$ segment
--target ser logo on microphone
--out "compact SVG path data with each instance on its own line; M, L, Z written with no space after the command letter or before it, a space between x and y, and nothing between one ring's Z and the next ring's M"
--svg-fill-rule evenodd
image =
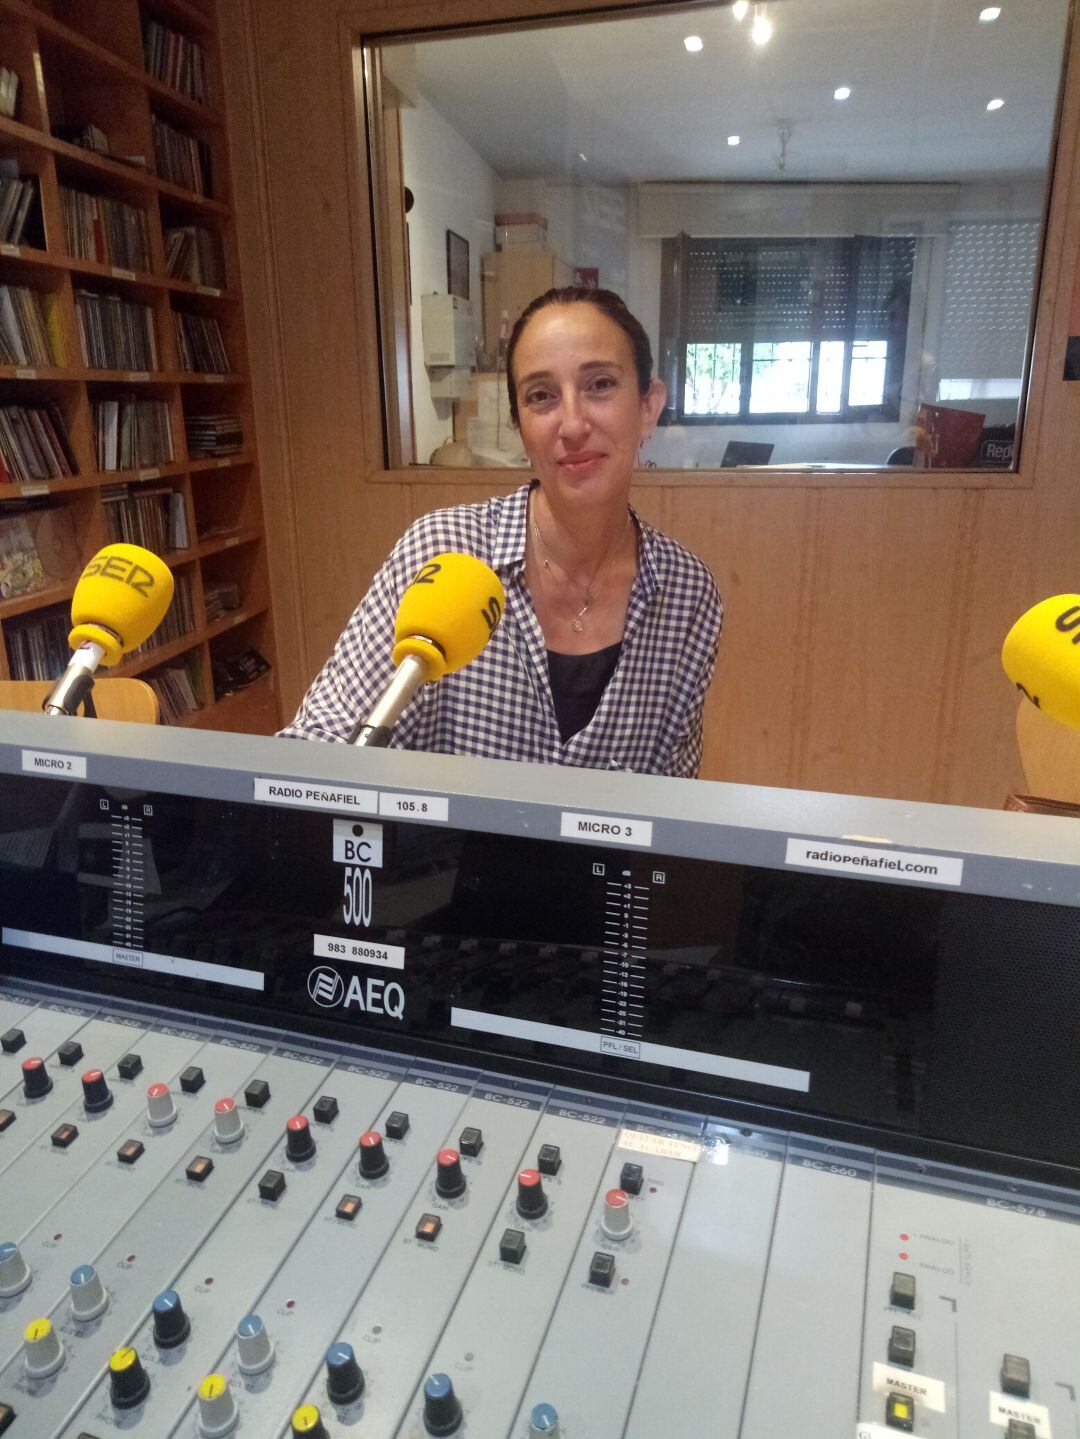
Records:
M499 599L494 595L489 598L488 605L481 607L481 612L490 633L495 630L503 611Z
M1077 631L1073 636L1071 642L1075 645L1080 645L1080 606L1073 606L1061 613L1055 620L1055 628L1062 633L1068 633L1072 631Z
M83 579L97 575L104 579L114 579L128 585L139 594L149 595L154 588L155 580L152 573L132 559L113 553L102 553L95 556L86 566L82 575Z

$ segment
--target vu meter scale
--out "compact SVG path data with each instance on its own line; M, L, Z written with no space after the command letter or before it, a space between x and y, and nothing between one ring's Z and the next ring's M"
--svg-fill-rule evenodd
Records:
M115 801L102 801L109 805L112 873L111 919L114 946L120 949L141 952L144 948L145 853L142 814L126 802L117 806Z
M619 877L605 881L604 934L601 992L601 1051L628 1057L638 1057L643 1030L650 887L637 881L631 869L623 869Z

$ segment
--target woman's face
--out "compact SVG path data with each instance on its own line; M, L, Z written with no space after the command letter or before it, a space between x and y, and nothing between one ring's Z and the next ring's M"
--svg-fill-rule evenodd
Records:
M537 312L524 328L515 350L513 364L521 436L526 452L550 502L595 505L625 501L640 443L653 429L666 394L663 385L654 379L646 396L640 395L631 344L623 330L597 307L584 301L567 305L552 304Z

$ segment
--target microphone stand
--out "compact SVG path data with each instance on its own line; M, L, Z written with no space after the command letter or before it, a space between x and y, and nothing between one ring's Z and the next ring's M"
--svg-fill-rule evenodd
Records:
M359 747L388 747L394 727L406 707L428 678L426 667L421 659L414 655L406 655L398 666L392 679L368 717L357 726L350 737L350 743Z
M91 641L85 641L74 650L64 673L54 686L41 706L46 714L73 717L77 715L80 705L88 701L94 682L94 674L105 654L105 648Z

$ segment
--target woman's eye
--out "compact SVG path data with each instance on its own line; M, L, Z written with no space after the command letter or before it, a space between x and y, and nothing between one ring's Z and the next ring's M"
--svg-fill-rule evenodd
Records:
M552 397L550 391L537 389L528 391L526 398L526 402L530 405L541 405L549 401Z
M596 392L604 393L614 388L616 383L613 377L607 376L598 376L592 383L592 389Z

